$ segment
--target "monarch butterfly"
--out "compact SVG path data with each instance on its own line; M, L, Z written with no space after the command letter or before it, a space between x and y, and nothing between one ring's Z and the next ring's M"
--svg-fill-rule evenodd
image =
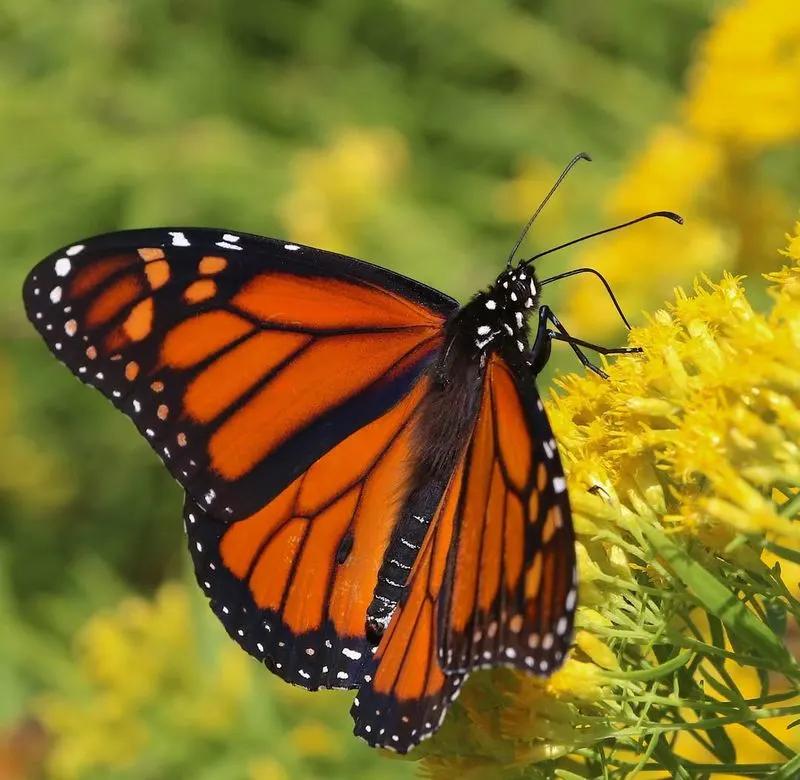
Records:
M572 337L540 298L542 285L589 268L538 280L531 259L513 265L514 253L539 212L577 159L577 155L533 215L495 283L464 305L412 279L355 259L275 239L205 228L144 229L113 233L69 245L38 263L23 284L26 313L51 350L80 380L98 389L135 424L185 491L184 522L198 582L226 630L245 650L286 681L308 688L359 688L352 708L356 733L370 744L406 752L437 729L466 676L475 669L504 665L545 676L562 664L569 645L577 599L576 564L569 500L559 454L534 379L548 359L553 339L567 342L586 366L603 375L584 355L582 347L615 354L637 349L605 349ZM538 325L532 345L527 317L538 310Z

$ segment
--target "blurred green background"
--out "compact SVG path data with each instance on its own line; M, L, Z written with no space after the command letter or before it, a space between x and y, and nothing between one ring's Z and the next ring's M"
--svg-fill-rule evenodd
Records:
M305 693L274 681L228 642L191 585L180 520L181 493L125 419L53 361L25 319L20 298L22 279L33 264L56 247L96 233L137 226L205 225L277 236L347 252L422 279L463 300L495 277L522 225L569 158L588 150L596 161L575 171L537 223L522 250L528 254L654 208L674 208L688 217L685 229L652 223L543 259L543 274L590 263L607 275L634 323L697 273L748 272L758 301L758 272L779 266L776 253L800 206L800 9L785 0L389 0L277 0L233 3L222 0L72 0L5 0L0 9L0 613L0 778L375 778L410 777L415 764L389 760L350 737L349 696ZM575 335L612 344L625 338L599 285L574 280L547 290L549 301ZM553 370L576 368L569 355L558 351Z

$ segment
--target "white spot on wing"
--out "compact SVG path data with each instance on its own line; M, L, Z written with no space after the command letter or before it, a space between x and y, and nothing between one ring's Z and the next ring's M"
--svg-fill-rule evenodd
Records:
M215 244L222 248L242 251L242 247L227 241L220 241Z
M81 244L75 245L66 250L66 255L70 256L74 256L81 252L85 247Z
M487 309L491 310L495 310L497 305L495 300L490 299L486 301L485 305Z
M227 242L236 242L240 240L240 237L233 234L229 234L225 233L224 235L223 233L223 240Z
M357 660L361 658L361 653L357 651L353 650L349 648L343 648L342 653L347 657L353 660Z
M485 335L489 334L491 330L490 326L486 325L482 325L478 326L477 331L478 335Z
M62 288L59 286L55 286L51 291L49 296L52 303L57 303L61 300L62 294Z
M63 277L67 276L71 269L71 263L68 257L63 257L58 259L55 263L55 272L59 277Z
M287 250L292 251L296 251L300 249L301 248L297 245L293 244L285 244L284 247Z
M172 245L175 246L187 247L190 246L190 243L183 232L177 231L169 231L169 234L172 238Z
M577 593L573 587L569 592L566 599L565 605L567 610L571 612L575 606Z
M564 492L566 488L566 483L564 478L560 476L555 476L552 481L554 491L559 494Z

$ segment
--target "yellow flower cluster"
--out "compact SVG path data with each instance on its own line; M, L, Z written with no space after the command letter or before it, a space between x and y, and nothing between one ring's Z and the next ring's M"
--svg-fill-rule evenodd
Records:
M593 760L613 777L623 777L655 760L668 769L668 755L724 768L736 761L731 735L736 736L740 760L781 765L800 745L788 726L800 709L787 700L800 690L800 668L785 650L766 613L784 614L795 606L800 531L788 510L800 479L800 239L794 237L787 253L794 264L770 275L775 303L770 314L760 314L751 307L737 278L726 274L718 285L702 278L690 295L678 289L673 302L630 335L645 353L607 365L610 382L591 375L564 377L548 408L568 475L577 536L580 593L575 650L562 669L546 681L501 670L472 681L462 695L460 712L429 747L428 771L439 780L470 772L476 778L501 777L528 766L525 777L549 777L555 768L583 776ZM748 740L736 735L736 723L747 723ZM767 706L778 701L788 702L784 708ZM676 741L673 732L687 731Z
M795 3L778 0L745 0L722 10L714 26L703 43L690 80L690 99L686 105L687 122L699 132L733 145L744 145L758 148L790 141L800 136L800 112L797 104L800 93L800 11Z
M404 139L394 131L386 130L369 131L357 128L345 128L339 131L328 148L300 153L293 163L294 185L281 203L281 217L288 234L295 240L332 251L351 252L355 241L357 228L371 214L376 202L389 190L405 165L406 149Z
M795 143L800 136L800 5L782 0L739 0L721 11L695 51L684 96L674 122L659 126L611 191L606 210L608 223L619 223L650 210L671 209L684 215L687 224L679 232L670 224L649 223L588 244L576 265L594 267L605 273L627 307L647 308L663 298L677 278L687 279L700 272L718 273L723 266L738 271L763 270L791 211L783 193L766 182L759 157L766 150ZM593 279L583 278L570 287L563 319L575 331L592 332L592 339L620 328L612 306L598 305L601 293ZM647 264L646 281L640 272L643 258Z
M76 636L72 663L64 663L65 676L57 687L37 699L34 714L45 730L49 746L45 766L48 780L122 780L133 777L172 777L243 778L250 780L294 780L332 776L392 780L408 777L411 768L401 762L384 768L384 757L352 736L352 722L345 716L353 696L339 691L314 694L283 682L243 652L212 615L199 588L168 582L149 600L128 597L113 609L94 615Z

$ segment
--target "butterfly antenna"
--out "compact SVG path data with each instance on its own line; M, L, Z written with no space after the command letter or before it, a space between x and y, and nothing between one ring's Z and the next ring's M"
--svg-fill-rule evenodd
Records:
M557 180L528 221L514 245L508 258L507 267L511 267L514 256L539 214L558 188L568 174L578 161L583 160L591 162L592 158L586 152L581 152L574 157L567 165Z
M522 262L522 265L527 265L542 257L568 247L605 234L611 233L616 231L653 218L666 218L680 225L684 224L684 219L676 213L669 211L656 211L644 215L637 218L578 238L541 252Z
M631 326L620 305L609 283L600 272L593 268L584 267L567 271L539 281L540 288L553 282L559 281L576 275L589 273L598 277L604 286L617 312L628 330L631 330Z

